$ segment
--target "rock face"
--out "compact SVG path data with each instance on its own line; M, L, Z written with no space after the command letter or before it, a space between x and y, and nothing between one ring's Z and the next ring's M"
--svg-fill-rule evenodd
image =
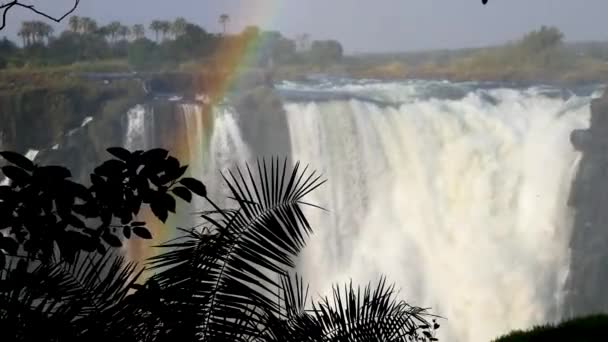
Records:
M236 111L239 115L239 125L245 141L252 150L251 151L256 158L261 157L266 158L277 157L281 159L288 158L291 153L291 142L289 128L285 112L280 98L276 95L272 89L266 86L258 86L252 89L241 91L239 96L236 97L235 104Z
M143 92L137 83L125 81L107 85L73 81L51 86L35 86L18 88L7 91L0 91L0 135L5 149L9 149L24 152L31 148L40 149L57 143L67 131L79 126L85 118L90 117L98 118L121 114L131 106L139 102L143 97Z
M579 170L571 191L569 203L575 210L574 227L570 245L571 249L571 262L564 313L568 317L587 315L597 313L608 312L608 295L606 295L606 285L608 285L608 92L604 97L593 101L591 109L591 124L589 130L577 130L571 133L571 142L579 150L583 152L583 158L580 163Z

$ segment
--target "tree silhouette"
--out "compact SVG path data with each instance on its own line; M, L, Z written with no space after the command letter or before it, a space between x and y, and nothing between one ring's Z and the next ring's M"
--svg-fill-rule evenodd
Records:
M179 17L175 19L171 25L171 31L173 34L175 38L177 38L185 33L186 28L188 24L188 23L185 18L181 17Z
M221 14L219 18L219 22L222 26L223 30L223 35L226 35L227 29L227 25L230 20L230 16L227 14Z
M149 26L150 29L155 32L156 41L158 42L159 40L159 32L161 32L163 28L163 22L159 20L155 20L151 22Z
M132 27L131 31L135 39L141 39L145 37L145 29L144 25L140 24L136 24Z
M71 16L68 22L68 25L71 31L75 32L73 33L77 33L80 31L81 25L80 17L76 16Z

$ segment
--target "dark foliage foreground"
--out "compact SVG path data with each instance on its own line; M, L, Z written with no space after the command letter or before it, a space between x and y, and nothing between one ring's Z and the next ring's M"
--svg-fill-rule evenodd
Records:
M565 341L590 342L598 342L607 340L608 322L608 315L598 315L568 320L556 326L549 325L536 327L528 331L516 331L509 334L496 340L496 342L540 342L544 341L559 342Z
M333 296L310 302L303 280L289 272L312 230L302 210L304 197L323 183L319 176L297 165L292 169L277 160L258 162L253 170L248 166L223 174L236 209L222 209L208 198L205 185L195 178L185 177L187 169L162 149L131 152L121 148L110 148L109 152L115 157L96 168L90 177L91 185L87 186L72 181L70 171L60 166L37 166L19 153L0 152L10 164L1 169L11 181L9 186L0 186L0 334L3 341L384 341L433 341L438 324L425 309L411 306L397 297L394 288L383 280L361 288L350 285L334 288ZM175 211L177 200L190 202L195 195L204 198L213 210L200 213L203 223L198 229L182 230L182 237L161 245L163 253L147 261L147 269L156 273L146 279L142 279L142 267L124 260L117 249L128 239L153 237L145 222L135 221L142 208L147 207L163 222Z

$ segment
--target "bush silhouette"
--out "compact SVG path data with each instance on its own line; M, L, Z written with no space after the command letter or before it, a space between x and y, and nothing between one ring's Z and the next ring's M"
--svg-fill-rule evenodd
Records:
M208 198L205 185L197 179L184 177L188 168L162 149L132 152L121 148L109 148L108 152L115 156L95 169L89 187L70 180L71 172L60 166L41 166L14 152L0 152L11 165L1 168L11 184L0 187L0 251L2 258L0 277L0 333L10 341L31 341L43 335L47 341L350 341L435 341L435 331L440 327L426 309L411 306L397 297L393 287L383 279L362 289L351 284L342 289L336 286L332 297L314 303L309 300L303 280L292 272L295 259L313 230L302 210L305 196L323 184L322 177L297 164L292 168L276 159L258 162L255 168L237 168L222 175L236 205L234 209L224 209ZM146 279L141 278L142 267L126 261L118 249L125 239L150 239L155 232L146 229L146 222L135 221L142 207L148 206L157 218L164 222L176 209L176 200L191 201L194 195L204 198L212 210L199 213L204 224L198 229L181 229L183 236L160 245L162 253L148 260L145 267L154 274Z

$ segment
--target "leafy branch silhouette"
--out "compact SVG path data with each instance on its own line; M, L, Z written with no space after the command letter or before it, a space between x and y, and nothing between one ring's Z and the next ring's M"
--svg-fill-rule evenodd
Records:
M76 10L81 0L74 0L74 4L69 10L59 17L53 16L43 11L36 9L34 5L31 5L22 3L18 0L13 0L6 3L0 3L0 11L2 11L2 19L0 23L0 30L4 29L6 25L8 12L15 7L19 7L27 9L35 13L48 19L58 23L60 22Z

